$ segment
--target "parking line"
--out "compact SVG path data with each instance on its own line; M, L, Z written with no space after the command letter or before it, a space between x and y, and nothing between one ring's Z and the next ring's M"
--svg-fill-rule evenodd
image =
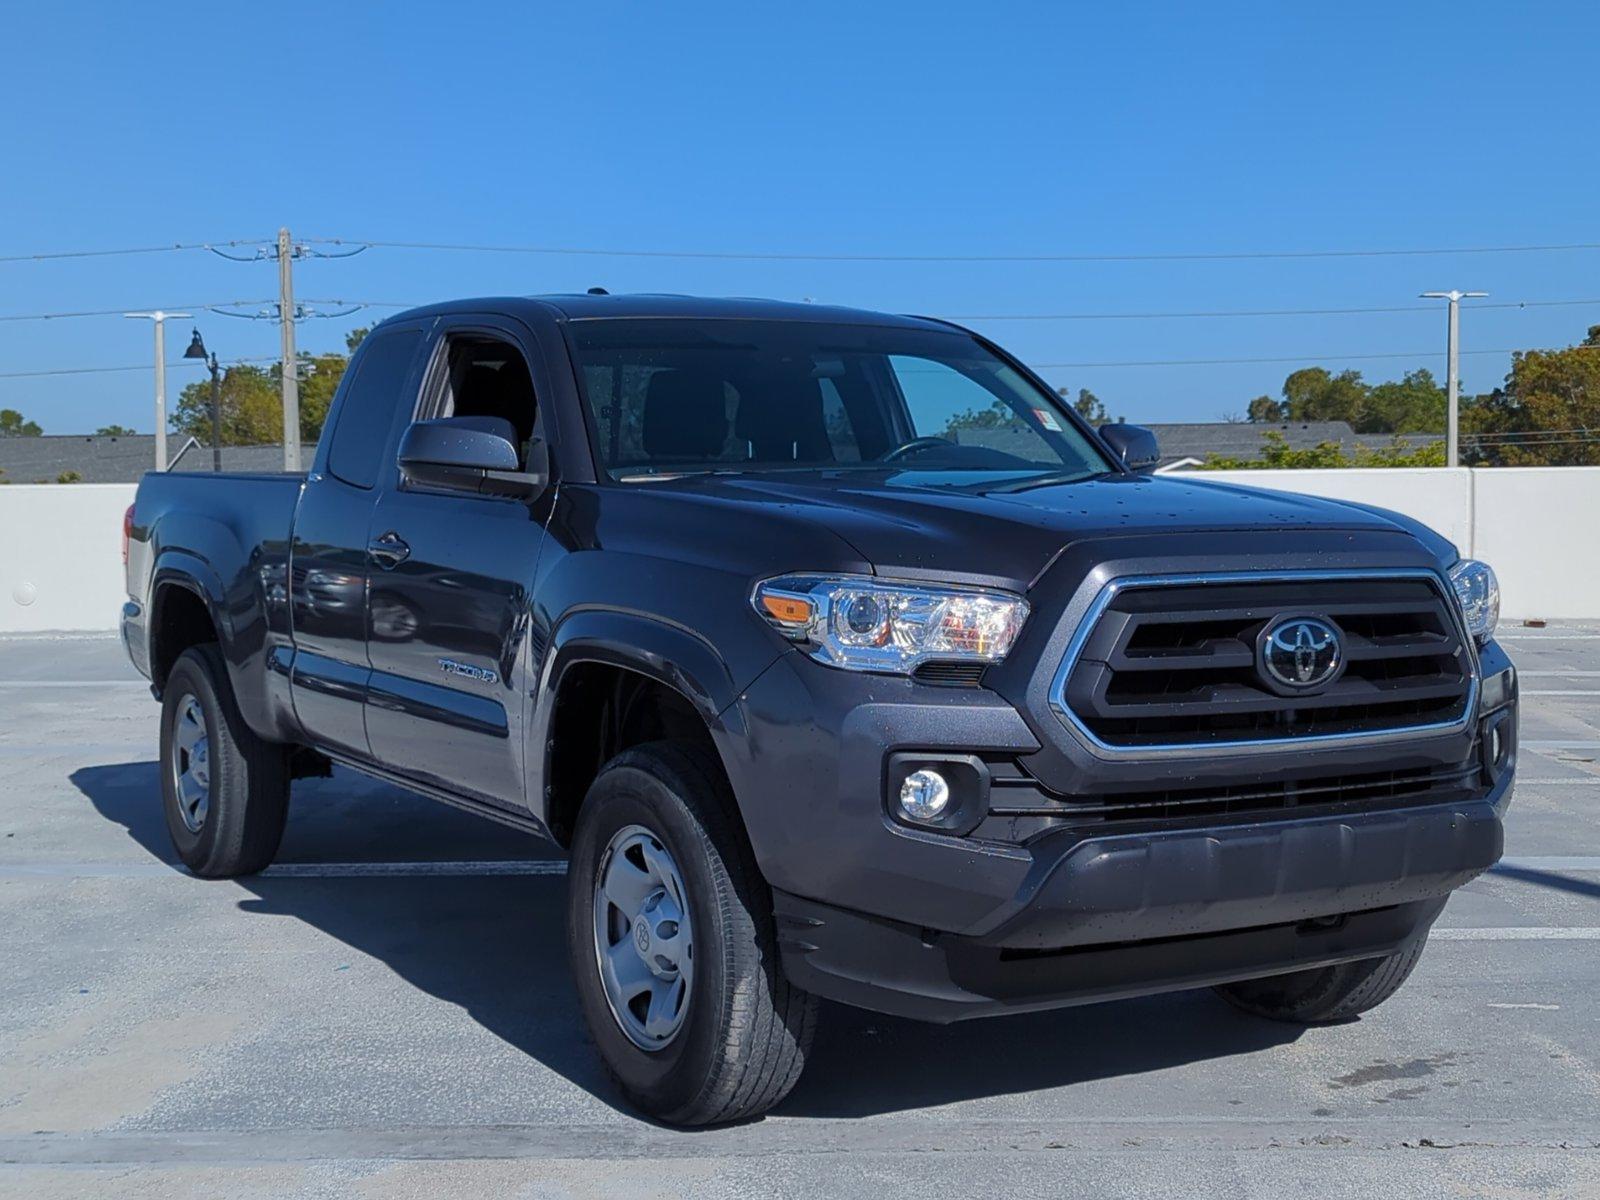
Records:
M1532 670L1517 672L1519 678L1551 677L1556 678L1600 678L1600 671L1578 670Z
M136 687L147 690L150 686L149 680L120 678L113 679L79 680L8 680L0 681L0 689L14 690L31 689L58 689L124 687Z
M1538 641L1561 642L1586 641L1595 641L1600 640L1600 634L1573 634L1569 635L1555 634L1503 634L1496 634L1496 641L1524 641L1531 642Z
M1543 941L1600 940L1600 927L1435 927L1430 934L1430 939L1450 941Z
M1537 750L1558 750L1562 749L1581 750L1600 750L1600 740L1564 740L1524 739L1519 742L1519 748Z
M505 860L497 861L452 861L279 863L268 867L259 874L269 878L382 878L409 877L557 876L566 874L567 862L559 860ZM157 862L111 863L40 863L0 864L0 879L75 878L155 878L192 875L182 864Z
M1508 856L1500 860L1495 869L1584 872L1600 872L1600 856Z
M1575 696L1600 697L1600 690L1592 689L1528 689L1520 692L1520 696Z

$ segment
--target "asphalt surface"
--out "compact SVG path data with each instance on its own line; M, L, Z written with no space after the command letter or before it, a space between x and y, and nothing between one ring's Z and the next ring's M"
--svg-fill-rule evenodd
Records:
M159 808L155 755L157 709L110 637L0 638L0 1196L738 1196L1049 1196L1600 1197L1600 626L1506 630L1524 687L1523 752L1504 865L1453 898L1416 973L1398 997L1352 1025L1302 1031L1245 1017L1203 991L939 1029L828 1007L818 1049L797 1092L771 1117L740 1127L690 1134L660 1128L630 1115L601 1072L577 1013L560 943L565 879L540 842L350 774L298 783L279 865L253 880L203 883L174 869Z

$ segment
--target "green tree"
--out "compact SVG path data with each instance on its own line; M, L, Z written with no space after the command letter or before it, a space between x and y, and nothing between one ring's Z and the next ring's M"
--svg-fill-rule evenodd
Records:
M1199 469L1208 470L1275 469L1313 469L1350 466L1340 443L1325 441L1312 448L1291 448L1283 434L1274 429L1263 433L1259 458L1247 459L1210 454Z
M271 444L282 440L282 403L274 373L252 365L242 364L226 367L220 380L221 438L223 445ZM211 412L211 384L208 378L187 384L180 393L172 419L172 427L179 435L193 437L203 444L210 444L212 431Z
M1358 467L1432 467L1445 465L1445 447L1441 441L1416 448L1398 436L1390 446L1374 449L1357 445L1353 456L1348 456L1338 442L1324 441L1311 448L1291 448L1283 434L1275 430L1267 430L1263 435L1261 452L1258 458L1248 459L1210 455L1200 468L1204 470L1286 469L1320 469Z
M0 437L34 437L41 436L42 430L38 423L25 419L22 413L13 409L0 409Z
M947 423L946 432L964 429L993 429L1009 427L1019 422L1014 410L1003 401L997 399L984 409L969 409L953 415Z
M349 361L348 355L333 353L317 355L302 353L299 357L298 374L299 384L298 393L301 440L308 443L316 441L324 424L335 393ZM274 387L280 387L281 370L275 366L270 372Z
M275 364L266 369L248 365L231 366L224 371L221 383L223 445L275 444L282 441L281 365ZM352 330L344 337L347 353L298 354L297 364L300 434L303 443L317 442L334 396L352 355L369 331L364 327ZM210 380L189 383L180 394L172 424L175 431L209 445L211 436Z
M1358 371L1348 370L1336 375L1321 367L1311 367L1294 372L1286 378L1282 391L1288 421L1345 421L1354 426L1360 421L1365 407L1368 390Z
M1247 420L1253 423L1281 423L1286 417L1284 404L1265 394L1250 401L1247 407Z
M1462 406L1463 459L1472 465L1600 465L1600 327L1591 325L1582 344L1563 349L1522 351L1513 356L1512 368L1501 388Z
M96 435L113 437L136 436L136 430L116 423L97 428Z
M1114 418L1110 414L1103 403L1093 392L1086 388L1079 388L1076 399L1072 398L1070 388L1063 387L1057 389L1057 393L1063 400L1067 400L1081 417L1090 424L1096 426L1113 422Z
M1398 381L1387 381L1367 389L1365 404L1353 426L1358 432L1421 433L1443 433L1446 425L1447 397L1445 389L1436 382L1426 368L1408 372Z

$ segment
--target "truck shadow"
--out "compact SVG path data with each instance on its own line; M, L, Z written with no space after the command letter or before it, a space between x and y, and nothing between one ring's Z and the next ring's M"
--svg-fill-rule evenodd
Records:
M488 1031L609 1105L629 1111L602 1069L585 1032L568 975L564 931L565 879L559 876L507 875L468 876L304 877L266 875L233 881L251 894L238 905L245 913L293 917L382 963L415 988L458 1007ZM793 1117L846 1117L890 1113L1174 1068L1190 1063L1262 1051L1295 1040L1297 1029L1243 1016L1205 992L1189 992L1119 1003L938 1027L827 1005L812 1064L795 1092L776 1112ZM347 772L330 779L298 782L279 863L509 860L547 857L548 848L536 840ZM81 768L70 779L103 817L124 827L131 838L157 861L174 861L159 805L157 765L148 761Z

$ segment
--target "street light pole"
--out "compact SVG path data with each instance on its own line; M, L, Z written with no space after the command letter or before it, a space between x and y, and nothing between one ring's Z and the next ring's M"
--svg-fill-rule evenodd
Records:
M211 413L213 462L214 472L220 474L222 470L221 455L220 386L220 376L217 358L213 350L208 365L211 376Z
M156 470L163 471L167 468L164 336L164 321L168 318L186 318L191 314L157 311L124 313L124 317L152 320L154 329L155 435L156 457Z
M1439 298L1448 300L1447 338L1447 467L1454 468L1459 466L1459 302L1464 298L1482 298L1488 296L1487 292L1451 290L1423 292L1421 298Z
M198 359L207 365L211 376L210 406L213 471L220 474L222 469L221 458L220 373L218 360L214 350L207 359L207 351L198 328L193 330L191 343L184 355L185 359Z

